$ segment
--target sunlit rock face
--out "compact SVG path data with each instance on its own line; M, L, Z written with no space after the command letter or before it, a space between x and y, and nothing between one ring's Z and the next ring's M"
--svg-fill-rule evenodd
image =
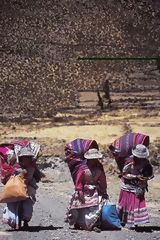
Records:
M61 0L57 1L45 0L0 0L0 24L1 28L0 39L0 114L5 113L27 115L37 117L51 116L55 114L56 109L75 106L75 101L77 90L83 90L88 89L95 90L100 87L105 80L109 79L111 88L115 91L130 91L160 89L160 73L157 62L153 61L86 61L78 60L78 57L98 57L135 56L160 56L160 6L159 1L144 0L140 1L132 0L125 1L107 0L91 0L93 1L83 0L79 1L73 0Z

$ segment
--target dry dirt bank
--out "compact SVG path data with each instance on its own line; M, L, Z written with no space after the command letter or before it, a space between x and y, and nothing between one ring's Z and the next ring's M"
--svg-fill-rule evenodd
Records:
M8 140L12 138L24 137L35 138L42 145L43 155L58 155L63 156L64 151L64 147L67 142L73 139L78 137L96 139L99 144L105 148L109 144L117 137L124 133L132 130L133 131L142 132L150 135L151 143L153 143L159 137L160 121L160 113L157 111L145 111L135 110L133 111L128 111L122 110L105 113L99 113L87 115L82 115L74 113L58 113L54 119L37 119L37 121L28 124L26 123L15 123L11 122L0 124L0 141L3 142Z

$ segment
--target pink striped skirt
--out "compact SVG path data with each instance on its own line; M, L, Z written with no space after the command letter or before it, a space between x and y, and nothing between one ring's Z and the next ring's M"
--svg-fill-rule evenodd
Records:
M122 223L123 224L127 226L125 227L131 228L136 226L137 225L145 224L149 222L149 217L144 197L143 199L138 198L135 193L130 192L122 190L121 190L119 198L118 209L119 217Z

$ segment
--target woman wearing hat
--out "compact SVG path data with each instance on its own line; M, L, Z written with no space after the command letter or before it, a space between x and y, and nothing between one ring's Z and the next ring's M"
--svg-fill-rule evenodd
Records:
M142 144L138 144L135 148L132 149L132 155L128 160L125 165L122 171L121 184L121 190L119 198L118 208L119 216L123 225L126 225L127 228L134 228L138 225L147 223L149 222L149 218L146 206L145 199L145 192L147 188L147 182L151 177L152 174L146 172L146 169L152 169L151 165L147 159L149 156L149 152L147 148L143 145Z
M33 206L36 200L35 195L36 195L36 191L38 187L36 183L36 180L34 176L36 169L37 171L36 161L35 161L33 152L30 149L24 148L23 147L18 155L19 163L21 167L23 172L24 172L24 176L26 181L29 198L26 200L22 202L22 214L21 218L24 222L24 227L28 227L28 222L31 220L33 211Z
M93 148L87 151L84 155L86 162L86 167L82 174L76 182L75 190L76 190L72 197L69 208L67 220L70 224L75 226L75 228L86 230L92 230L99 231L98 225L99 225L98 221L101 211L102 203L102 199L108 199L107 190L107 186L106 177L102 165L99 161L99 159L102 159L102 155L97 149Z
M29 197L27 199L20 202L14 202L8 203L4 210L3 215L3 222L15 229L19 229L21 226L21 221L23 221L23 227L28 227L28 223L31 219L33 210L33 206L36 200L35 196L36 192L36 190L38 187L36 183L36 179L35 179L34 175L37 169L36 164L34 159L34 155L30 148L24 147L23 149L22 147L18 154L18 162L15 169L12 169L14 170L8 174L13 175L21 174L24 175L25 180L27 187L27 192Z

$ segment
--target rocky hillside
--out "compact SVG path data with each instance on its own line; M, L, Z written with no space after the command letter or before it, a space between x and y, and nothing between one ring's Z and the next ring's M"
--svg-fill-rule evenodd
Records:
M38 117L40 116L53 115L56 109L75 105L75 101L77 90L83 90L88 89L93 90L102 85L105 80L109 79L111 87L114 91L130 91L160 89L160 72L158 69L158 62L154 61L125 61L121 62L115 61L84 61L78 60L78 57L94 56L95 57L130 56L156 56L160 55L160 4L159 0L143 0L139 1L135 0L106 0L94 0L90 1L86 0L35 0L0 0L0 7L0 85L0 114L24 115Z

